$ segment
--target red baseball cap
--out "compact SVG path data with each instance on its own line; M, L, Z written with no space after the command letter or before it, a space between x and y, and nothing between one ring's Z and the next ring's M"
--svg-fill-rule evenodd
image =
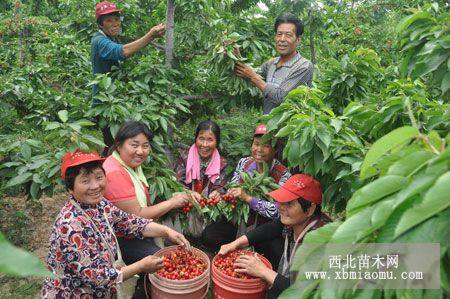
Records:
M121 12L121 10L117 8L116 4L108 2L109 1L103 1L99 3L98 3L95 8L95 15L97 20L100 16L110 14L116 12Z
M312 177L304 174L295 174L285 182L285 184L276 190L269 193L268 194L278 202L284 203L285 202L289 202L297 199L302 198L316 204L321 204L322 200L322 191L320 183Z
M94 161L98 161L102 162L106 159L105 158L101 158L96 152L86 153L78 149L71 153L66 153L63 157L61 167L61 175L62 179L65 179L66 172L68 168L79 165Z
M266 125L262 124L261 124L257 126L254 132L254 136L257 135L263 135L267 133L268 129Z

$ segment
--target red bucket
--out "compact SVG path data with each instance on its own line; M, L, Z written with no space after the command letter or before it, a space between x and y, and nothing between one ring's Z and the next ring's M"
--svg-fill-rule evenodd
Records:
M208 291L210 279L210 261L207 255L197 248L192 248L192 252L206 262L207 268L201 275L191 279L185 280L173 280L162 277L154 273L148 274L148 277L152 285L151 292L151 299L201 299L205 297ZM156 256L162 256L167 253L177 249L178 245L177 245L164 248L155 253Z
M213 293L213 298L216 299L264 299L266 294L267 284L262 280L258 278L250 279L241 279L229 276L223 273L214 265L214 262L217 258L217 254L212 261L211 271L212 275L212 280L214 284ZM272 269L272 264L264 257L258 254L258 256L268 268Z

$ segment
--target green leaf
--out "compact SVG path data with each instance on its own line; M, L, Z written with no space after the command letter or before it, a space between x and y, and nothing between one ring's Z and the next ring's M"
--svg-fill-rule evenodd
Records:
M399 238L395 239L395 242L400 243L439 243L443 246L447 247L450 246L450 209L446 209L434 217L429 218L412 229L408 230L406 233L402 234Z
M101 146L105 146L104 142L97 138L93 136L89 135L83 135L83 138L93 143L94 144Z
M31 254L20 248L14 246L8 242L2 233L0 233L0 273L6 274L10 276L23 277L30 276L43 277L47 277L52 275L43 264L39 258Z
M400 190L404 187L408 180L405 177L393 175L387 175L389 176L384 176L368 184L355 192L349 201L346 208L348 215L353 215L356 211L364 206L377 201L387 196Z
M420 20L423 22L423 20L427 20L431 18L431 14L429 12L421 11L423 12L419 12L406 17L401 20L397 26L396 30L398 33L402 33L407 30L405 29L408 27L413 23Z
M40 189L40 184L33 181L30 188L30 194L33 199L37 199L38 197L38 193Z
M167 132L168 126L166 118L162 117L161 116L160 121L161 125L164 131Z
M365 179L370 177L376 174L376 170L373 166L377 161L381 157L398 146L404 144L413 138L417 137L420 133L417 128L406 126L394 130L389 133L378 140L373 144L367 153L361 167L360 178Z
M83 127L89 126L93 126L96 124L90 121L85 119L81 119L81 120L76 121L76 123Z
M330 146L332 139L332 137L324 130L319 129L317 132L317 135L322 142L324 143L327 148Z
M27 173L23 173L12 178L6 185L7 188L10 187L22 184L30 180L33 175L33 173L25 172Z
M346 219L346 221L339 226L334 233L329 243L347 243L352 244L357 240L357 236L360 232L370 228L371 224L371 215L374 207L367 207L361 211L354 215L353 215Z
M32 155L31 148L27 143L23 143L21 149L21 153L25 160L30 160L31 158L31 153Z
M398 175L407 177L415 170L428 160L435 156L433 153L426 151L417 151L405 156L390 166L387 173L389 175Z
M334 118L330 121L331 126L333 126L335 130L336 134L337 132L338 134L341 129L343 125L343 124L342 120Z
M40 159L36 161L29 165L28 168L31 170L37 169L46 164L50 162L48 159Z
M301 157L299 149L300 149L300 144L298 140L299 139L295 139L291 141L288 154L288 158L289 164L291 167L295 167L296 166L300 163Z
M411 77L415 78L422 77L429 73L434 71L443 63L448 59L449 54L445 52L443 53L437 53L430 57L428 57L422 61L416 64L416 65L411 75Z
M61 125L60 123L56 122L51 122L47 124L45 128L45 130L53 130L60 127Z
M60 166L58 165L56 166L55 166L48 172L47 177L47 178L51 178L52 177L57 173L60 171Z
M398 206L408 199L419 194L424 191L428 190L433 183L439 175L439 173L426 174L422 173L419 175L415 176L413 180L406 186L400 191L396 195L396 199L395 206Z
M332 222L325 225L317 229L306 234L302 244L327 243L331 238L336 230L341 224L340 222L336 221L337 222Z
M394 238L395 229L399 221L404 213L412 207L415 203L421 199L419 195L411 197L406 200L396 207L382 227L379 231L376 238L376 243L388 243L393 242Z
M58 116L63 123L66 123L68 119L68 111L66 110L62 110L58 111Z
M288 125L279 130L275 136L275 137L280 138L288 136L296 127L292 125Z
M447 71L441 83L441 90L442 94L446 93L449 90L450 86L450 72Z
M422 202L418 205L405 212L396 228L395 233L396 237L407 231L409 229L438 213L444 210L450 206L449 193L450 195L450 172L447 172L439 177L435 183L428 191L425 195Z
M104 76L106 77L103 77L99 83L99 84L103 90L105 90L109 89L109 88L112 83L112 79L110 77Z

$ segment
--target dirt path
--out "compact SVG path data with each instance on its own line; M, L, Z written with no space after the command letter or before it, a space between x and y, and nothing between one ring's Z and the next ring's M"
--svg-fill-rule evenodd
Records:
M8 233L7 237L33 253L37 256L45 263L45 259L48 251L49 243L48 243L51 230L56 217L61 208L67 200L66 194L58 194L50 198L45 196L39 200L40 204L34 204L24 196L20 197L10 197L1 199L1 209L0 230ZM38 294L41 286L42 279L24 278L26 279L0 277L0 298L38 298Z

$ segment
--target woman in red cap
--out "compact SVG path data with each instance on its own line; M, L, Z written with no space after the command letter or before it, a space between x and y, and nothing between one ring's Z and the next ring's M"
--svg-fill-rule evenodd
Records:
M251 148L251 156L240 159L235 170L230 182L238 183L242 183L240 173L245 172L249 173L256 172L263 173L263 163L269 166L269 171L268 175L272 177L278 185L283 185L291 176L288 168L275 158L275 149L270 140L266 142L262 142L263 135L267 133L268 129L266 125L260 124L255 128ZM248 203L251 211L250 214L249 223L251 228L247 228L245 224L242 224L239 235L250 229L268 221L279 217L278 207L276 203L273 203L246 193L242 188L232 188L227 192ZM221 245L228 243L235 239L239 229L234 225L224 220L206 226L202 236L204 243L215 250L219 249ZM281 255L281 251L272 252L271 248L278 248L278 246L272 246L268 244L261 244L255 249L260 253L266 256L272 264L277 265ZM270 243L277 242L281 242L281 240L271 240Z
M110 298L116 296L124 299L123 288L123 283L139 273L146 272L152 273L163 267L163 262L161 258L150 255L132 264L125 265L121 259L121 254L116 236L129 236L137 238L150 237L167 237L175 243L190 247L189 243L183 235L167 227L148 220L124 212L108 202L103 196L106 184L106 177L102 167L103 159L96 153L85 153L77 150L65 155L61 166L61 176L70 195L69 200L62 208L57 217L51 233L47 263L54 276L45 280L41 294L42 298Z
M246 273L253 276L263 279L270 287L266 298L277 298L291 283L295 279L294 275L290 270L295 252L302 243L304 236L309 232L318 228L331 221L327 215L321 212L322 192L320 184L317 180L307 175L301 174L296 174L286 181L286 183L278 189L268 194L279 203L280 218L264 224L248 232L244 235L232 242L221 247L219 254L225 254L237 249L255 245L270 240L281 237L284 239L283 252L281 259L276 272L266 267L261 260L254 256L249 256L245 255L238 258L235 264L236 272Z
M91 43L91 60L93 71L93 75L100 74L105 74L111 72L112 66L119 66L119 62L124 60L149 44L153 40L161 36L165 33L165 24L162 23L153 27L142 37L124 45L118 42L118 37L121 32L121 10L112 2L104 1L97 4L95 8L95 15L99 29L92 38ZM109 147L113 144L113 138L108 127L102 129L105 144ZM97 86L94 83L92 92L94 97L98 93ZM93 105L98 104L98 100L93 98Z
M267 164L269 168L269 171L268 175L274 179L276 183L282 186L291 176L288 168L275 158L276 151L270 139L269 141L263 143L262 140L263 135L267 133L268 129L266 125L262 124L256 127L253 137L251 149L251 156L243 158L239 161L232 178L230 182L242 182L240 175L241 172L251 173L256 171L262 174L263 170L263 164ZM232 188L227 192L248 203L252 211L267 219L274 219L279 217L277 205L246 193L242 188Z

